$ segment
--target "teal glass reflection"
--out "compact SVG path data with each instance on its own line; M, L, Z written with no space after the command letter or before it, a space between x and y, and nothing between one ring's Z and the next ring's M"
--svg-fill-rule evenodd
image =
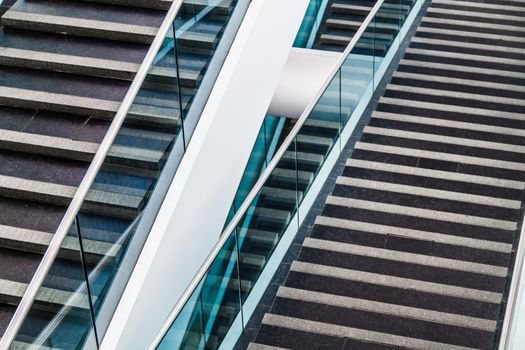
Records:
M238 249L235 235L232 235L224 245L214 261L173 324L157 348L161 350L186 349L218 349L227 334L241 311L240 290L242 282L238 272ZM238 322L238 333L242 332L242 323Z

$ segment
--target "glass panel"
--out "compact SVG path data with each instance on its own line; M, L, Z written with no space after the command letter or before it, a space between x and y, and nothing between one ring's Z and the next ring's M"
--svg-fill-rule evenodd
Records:
M174 23L176 41L177 63L181 86L181 97L183 115L187 116L190 107L202 82L211 60L214 55L225 28L238 1L234 0L223 1L217 0L184 0Z
M87 263L87 267L92 293L97 298L94 308L99 336L103 336L140 252L154 218L171 178L168 174L160 176L169 157L173 172L182 158L184 151L183 119L181 113L181 86L177 68L173 66L176 61L173 38L167 38L148 73L145 83L139 92L105 160L90 189L77 218L84 246L92 247L99 252ZM118 273L122 277L118 285L112 283ZM151 198L156 199L149 205Z
M299 195L300 203L313 182L325 159L335 144L340 132L341 126L341 75L339 70L322 95L298 133L296 137L297 143L297 164L299 179L298 183L300 196Z
M238 209L242 204L253 187L258 180L261 174L266 168L271 160L278 145L283 127L286 118L267 115L264 120L259 132L255 143L246 166L239 186L226 221L224 228L228 225Z
M82 254L76 222L62 244L57 260L51 268L42 286L38 292L34 303L30 312L27 316L23 325L10 349L29 349L46 347L60 349L97 349L97 342L93 329L93 320L90 305L89 291L85 279L84 261L91 258L91 254Z
M311 44L308 39L318 31L320 24L320 19L321 15L320 13L323 0L310 0L310 3L306 11L305 16L302 22L295 40L292 47L304 48L308 48Z
M236 228L239 239L240 255L240 271L242 282L241 290L243 303L245 301L282 236L292 221L296 212L299 193L298 186L304 187L307 180L302 178L302 173L298 178L297 165L297 153L295 139L290 145L284 155L275 168L256 197L252 201L249 207Z
M238 268L238 248L235 235L231 235L220 251L206 274L161 342L157 349L161 350L182 349L218 349L221 343L241 311L240 290L242 283L239 277ZM242 324L238 321L238 333L242 332Z
M370 47L371 39L373 43L375 29L373 25L369 25L365 30L362 37L358 41L354 49L349 54L341 66L341 88L343 92L341 98L342 128L346 125L351 115L365 94L372 91L371 83L373 82L374 74L374 54L373 45Z

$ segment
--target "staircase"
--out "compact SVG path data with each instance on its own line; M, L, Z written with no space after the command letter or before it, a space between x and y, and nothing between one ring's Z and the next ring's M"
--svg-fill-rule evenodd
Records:
M240 260L241 278L250 288L243 294L247 295L255 283L285 231L289 225L295 213L295 209L302 200L336 141L340 129L345 122L340 119L339 106L335 106L338 92L329 87L330 93L325 94L323 99L305 122L295 140L279 162L262 189L257 201L257 207L254 212L247 215L240 231ZM352 74L360 79L349 83L353 85L365 86L371 78L370 63L368 59L364 58L352 67ZM404 8L405 12L396 14L400 17L386 19L383 27L378 30L384 38L385 43L394 40L396 30L385 25L392 21L397 22L409 13L413 2L409 7ZM364 54L370 53L370 47L360 42ZM346 99L356 101L359 97L355 94L349 94ZM358 73L359 64L363 66L362 73ZM294 122L290 122L288 127L293 127ZM347 113L351 112L348 108Z
M321 50L343 52L359 29L361 25L372 9L376 2L375 0L329 0L327 7L317 34L316 40L313 48ZM391 19L403 21L403 16L409 13L413 3L413 0L388 0L382 7L383 10L376 17L382 20L376 27L379 31L374 33L364 33L363 36L372 38L375 34L376 39L382 34L380 31L393 29L398 23L392 23ZM400 13L393 13L389 8L396 11L400 9Z
M520 231L525 181L525 2L500 0L484 1L433 0L395 73L337 182L298 257L292 264L285 284L279 289L271 310L264 317L256 339L248 349L495 349L504 315L506 291L511 281L513 254Z
M1 16L0 37L0 267L0 338L4 332L94 155L133 79L173 0L50 0L46 1L18 0ZM178 71L172 53L161 56L151 70L111 150L78 218L81 223L88 273L105 257L110 259L123 254L120 239L141 210L165 160L169 147L180 131L180 119L189 107L232 8L232 1L226 0L194 24L186 25L185 32L178 35ZM77 237L73 235L65 240L59 255L59 266L55 262L53 278L46 293L40 294L34 307L41 307L43 324L60 308L83 278L80 267ZM177 18L177 28L181 27L206 7L207 0L185 0ZM82 310L88 305L75 305ZM27 334L29 340L37 334Z

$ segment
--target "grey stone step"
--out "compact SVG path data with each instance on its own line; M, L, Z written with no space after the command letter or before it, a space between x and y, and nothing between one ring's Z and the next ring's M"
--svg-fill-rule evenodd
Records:
M336 13L351 14L357 14L366 15L372 10L372 6L366 6L356 5L344 3L332 3L331 8L330 6L331 11Z
M447 58L455 60L455 64L467 63L471 61L502 64L506 64L514 66L525 66L525 63L521 60L510 58L487 56L489 55L476 55L470 54L451 51L446 51L434 50L411 48L411 47L406 50L406 53L417 55L431 56L434 57ZM502 70L508 70L503 65Z
M231 12L232 4L233 0L223 0L219 1L215 0L184 0L180 10L184 11L194 13L202 10L208 6L213 5L213 9L214 13L221 15L227 15Z
M473 350L470 348L429 341L423 339L407 337L355 328L307 320L272 314L266 314L263 319L262 323L267 325L323 335L360 340L368 343L389 345L396 346L402 346L409 349L442 350Z
M21 341L14 341L11 346L10 350L24 350L29 348L33 345L32 344L23 342ZM52 348L47 346L39 345L39 349L44 350L55 350ZM1 341L1 336L0 339Z
M174 0L82 0L84 1L88 1L101 3L121 5L133 7L139 7L156 9L163 10L168 10L172 4Z
M348 45L352 39L352 36L332 34L322 34L320 37L321 42L326 43L331 43L341 45ZM379 43L373 44L364 43L363 41L359 41L356 45L357 48L369 49L373 49L375 47L376 51L386 51L386 45L380 44ZM393 40L393 36L389 34L376 34L377 39L379 39L388 41ZM363 34L363 37L367 37L369 35ZM338 23L339 27L343 23Z
M374 144L371 144L363 142L357 142L355 148L374 152L378 152L416 157L455 162L467 164L513 170L521 171L525 171L525 164L484 158L459 155L449 153L435 152L416 149L409 149L400 147Z
M0 225L0 247L19 250L41 254L45 253L53 237L52 233L38 231L10 226ZM82 242L83 246L84 258L87 263L96 263L103 257L115 258L121 246L115 244L87 239L83 238ZM80 261L80 250L78 238L73 236L66 236L61 246L58 256L62 259L76 261Z
M304 125L313 127L318 128L324 128L328 129L339 130L341 127L341 122L323 120L319 119L311 118L309 118L305 120Z
M460 49L466 48L478 50L482 50L487 51L482 57L493 56L492 52L512 53L525 55L525 49L521 48L490 45L476 43L447 40L436 39L414 36L411 42L414 43L430 45L437 45L448 48L439 50L446 51L453 51L456 47Z
M476 22L482 22L486 19L496 19L505 21L525 22L525 18L521 16L515 15L506 15L495 13L487 13L481 12L467 11L455 9L449 9L433 7L432 6L428 8L427 13L431 14L450 15L469 17L471 21ZM470 3L475 5L475 2Z
M473 328L491 332L495 331L496 325L496 321L454 314L399 305L355 298L335 295L318 292L286 287L280 287L277 293L277 297L339 307L383 314L432 322L468 328Z
M296 203L298 199L298 192L293 190L268 186L264 186L261 190L261 195L265 196L265 201L274 200L280 203Z
M505 119L518 120L525 120L525 113L513 113L497 110L491 110L479 108L451 105L443 103L438 103L422 101L393 98L381 96L380 99L380 103L393 105L435 110L447 112L454 112L474 115L477 116L482 116Z
M464 193L433 189L424 187L420 187L384 182L340 176L336 181L337 184L361 188L372 189L384 192L392 192L417 196L428 197L477 204L513 209L521 209L521 201L504 199Z
M301 170L297 171L295 169L275 168L271 175L272 178L277 179L281 181L296 183L297 181L300 183L312 183L314 175L310 172Z
M6 176L0 176L0 195L9 197L62 206L68 206L76 191L76 187L49 183ZM97 190L90 190L87 195L82 209L83 211L133 219L136 215L142 200L142 196L136 196L119 193L114 193Z
M466 71L471 74L479 74L489 76L497 76L504 77L521 79L525 79L525 73L513 71L493 69L475 67L473 66L462 65L461 62L457 62L457 64L450 64L431 62L423 60L415 60L403 59L400 61L400 65L422 68L435 69L450 71L452 75L457 72L462 73ZM512 47L508 49L511 51Z
M120 102L92 98L61 94L38 91L1 86L0 89L0 104L6 105L14 107L40 109L63 112L88 115L104 118L112 119L120 106Z
M386 112L382 112L374 111L371 118L386 120L435 126L446 127L457 129L477 131L496 134L516 136L521 137L525 137L525 130L514 128L502 127L486 124L455 121L447 119L432 118L402 114L398 114Z
M18 152L22 152L83 161L90 162L95 155L98 149L98 144L90 142L80 141L50 136L6 130L0 130L0 149L8 150ZM139 148L113 145L109 150L107 162L113 162L116 164L121 164L152 169L158 169L160 162L164 156L164 152Z
M0 105L5 105L13 107L38 109L87 115L103 119L113 119L120 106L120 102L70 95L7 87L0 87ZM150 122L163 125L167 124L174 126L180 125L179 111L169 108L132 104L126 120L142 122Z
M254 343L250 343L247 349L250 350L287 350L286 348L270 346L261 344Z
M161 10L169 10L174 0L82 0L86 1L102 3L121 5L133 7L151 8ZM231 0L224 0L218 4L214 4L218 1L204 0L184 0L181 8L183 9L186 7L192 9L193 5L197 7L197 11L203 7L212 4L222 10L221 13L226 13L223 11L229 10L232 2Z
M329 147L333 144L333 139L329 137L325 137L312 135L302 134L298 134L296 138L297 142L307 144L318 146Z
M51 136L0 129L0 149L8 150L18 152L22 152L35 154L46 155L54 157L72 159L84 161L90 161L98 149L98 144L90 142L80 141Z
M269 231L260 231L262 230L249 229L246 234L246 238L250 241L250 246L261 247L265 248L272 247L276 246L279 241L279 234L275 232Z
M250 268L254 268L258 270L262 270L264 267L266 263L266 257L263 255L249 253L241 251L239 254L239 258L240 266L241 268L246 267Z
M365 160L355 159L348 159L345 165L352 167L357 167L365 169L376 170L388 172L432 178L471 183L486 185L504 188L511 188L519 190L525 189L525 184L524 182L474 175L452 172L416 167L385 163L374 162Z
M292 163L297 162L298 166L304 165L319 166L324 161L324 156L320 154L314 153L302 152L286 151L282 158L284 160L286 160Z
M417 30L418 33L428 33L442 35L448 35L457 36L460 42L465 38L471 38L492 40L501 41L508 41L518 43L525 43L525 37L507 35L499 34L494 34L482 32L467 31L465 30L446 28L442 28L426 27L420 26Z
M525 107L525 100L496 96L492 96L485 94L480 94L468 93L456 91L442 90L427 88L412 86L401 85L393 84L387 84L387 90L411 93L428 95L431 96L435 96L464 99L476 101L491 102L501 104L506 104L512 106L516 106Z
M486 28L486 23L479 23L471 21L465 21L454 19L443 18L431 17L426 16L423 20L423 24L427 23L434 24L454 26L459 26L466 30L471 29L469 30L476 31L481 31ZM493 30L501 30L515 32L525 32L525 27L510 25L506 25L491 23L489 27Z
M8 10L2 17L2 23L4 26L43 32L62 33L70 35L85 36L96 38L147 44L152 42L158 30L158 27L151 27L120 23L70 17L31 13L12 10Z
M494 219L490 218L446 212L436 210L424 209L413 207L389 204L378 202L343 197L329 196L326 202L328 204L351 208L356 208L380 212L409 216L416 218L421 218L437 220L462 224L492 228L511 231L517 230L517 223L512 221Z
M348 219L335 218L323 216L318 216L314 224L325 226L350 230L354 230L383 235L391 235L425 241L429 241L451 245L498 252L509 254L512 250L512 245L510 244L496 242L458 236L398 227L376 224Z
M315 264L304 262L294 261L290 269L292 271L305 273L314 275L330 277L352 281L368 283L397 288L414 290L427 293L467 299L496 304L500 303L503 296L499 293L461 287L416 280L373 273Z
M304 247L346 254L386 260L394 262L400 262L419 265L473 273L499 277L506 277L508 272L507 268L503 267L465 261L406 252L360 245L317 239L306 237L303 245Z
M463 79L438 75L434 75L429 73L425 74L412 73L408 72L401 72L397 71L393 73L393 77L400 78L416 80L428 82L442 83L458 85L469 86L474 86L482 88L488 88L500 90L504 91L521 92L525 92L525 87L520 85L512 84L507 84L491 82L469 79Z
M89 310L89 302L85 294L59 290L50 288L43 287L38 290L33 308L45 311L55 312L65 305L69 305L74 309ZM0 302L15 305L19 303L27 288L28 284L2 279L0 279ZM81 314L86 312L78 312Z
M152 27L111 22L60 16L42 14L38 14L9 10L2 17L2 24L7 27L11 27L30 30L65 34L120 41L124 41L145 44L150 44L156 36L158 29L157 27ZM218 39L215 35L195 32L188 30L178 35L178 44L187 47L194 47L208 49L213 48L216 44ZM173 32L169 32L168 37L173 36Z
M105 77L116 79L132 80L140 67L140 64L96 58L81 56L75 56L46 52L4 47L0 47L0 64L11 66L43 70L64 72L81 75ZM196 71L181 69L177 69L169 67L153 66L148 73L147 81L161 82L171 84L177 84L177 74L180 74L180 82L186 86L195 86L200 77L200 72Z
M241 289L240 290L245 293L246 293L250 292L253 287L253 283L251 281L247 280L240 280L240 284L238 279L229 279L228 284L228 289L237 290Z
M416 140L450 144L460 146L484 149L501 150L501 151L517 153L525 153L525 146L485 141L455 137L440 135L426 133L422 133L402 130L382 128L378 127L366 126L363 132L370 134L401 138Z
M473 1L439 0L433 0L433 4L442 4L460 6L470 7L476 9L504 10L508 11L523 12L523 7L517 6L512 6L512 1L508 2L508 5L501 2L497 3L489 3Z
M257 207L254 211L253 215L258 218L267 221L274 222L279 224L288 223L291 217L290 211L275 209L271 208Z

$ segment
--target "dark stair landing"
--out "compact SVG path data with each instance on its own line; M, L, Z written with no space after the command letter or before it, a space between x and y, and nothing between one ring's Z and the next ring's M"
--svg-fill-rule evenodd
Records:
M293 262L284 286L280 287L270 312L264 316L255 342L249 349L454 349L496 349L504 312L506 294L512 274L513 252L516 247L521 224L525 178L525 1L480 1L434 0L429 8L363 134L308 237L304 241L298 258Z

